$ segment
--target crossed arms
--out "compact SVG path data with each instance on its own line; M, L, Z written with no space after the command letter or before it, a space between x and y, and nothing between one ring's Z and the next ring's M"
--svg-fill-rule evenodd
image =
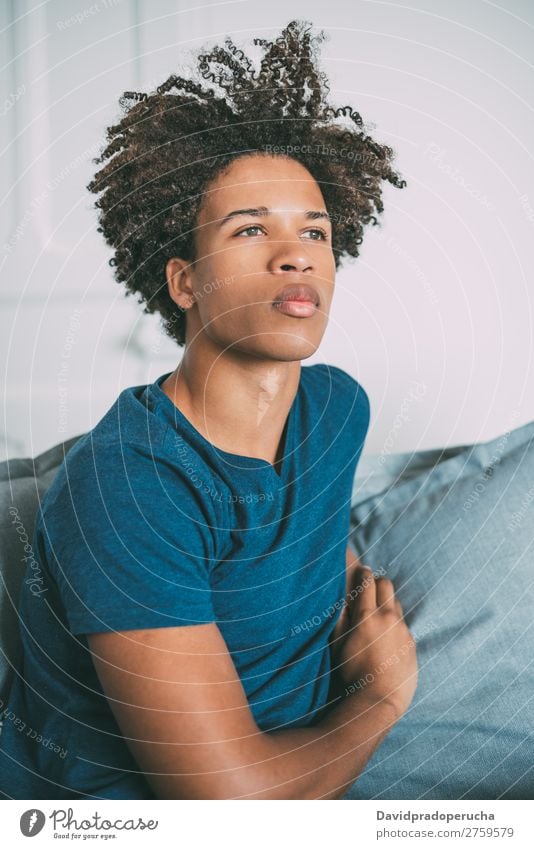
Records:
M390 700L371 691L357 691L345 697L314 727L262 732L256 725L240 680L217 623L199 625L88 634L87 639L101 684L126 742L158 799L340 799L359 775L372 753L400 716L397 706ZM347 552L347 586L359 562L349 548ZM339 637L343 625L338 623L333 639Z

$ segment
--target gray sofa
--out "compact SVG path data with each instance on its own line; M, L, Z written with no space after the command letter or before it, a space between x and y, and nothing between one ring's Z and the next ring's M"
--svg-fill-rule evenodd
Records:
M66 453L82 435L78 435L55 446L34 458L15 458L0 463L0 702L5 705L14 667L19 668L21 649L18 628L17 601L27 561L23 559L29 556L37 510L41 500L52 481Z

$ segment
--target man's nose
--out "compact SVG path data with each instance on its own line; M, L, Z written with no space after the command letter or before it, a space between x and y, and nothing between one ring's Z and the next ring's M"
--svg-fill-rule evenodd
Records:
M270 270L274 272L286 271L293 271L302 272L313 269L313 263L309 254L301 243L288 241L279 243L274 247L270 262Z

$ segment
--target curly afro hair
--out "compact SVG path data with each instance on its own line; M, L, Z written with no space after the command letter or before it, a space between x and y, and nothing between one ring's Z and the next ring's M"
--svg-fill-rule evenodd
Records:
M172 75L151 94L126 91L118 101L125 114L120 121L106 130L107 145L93 162L98 165L109 159L86 188L93 193L104 192L94 204L100 209L98 230L115 252L110 262L116 281L126 286L126 295L136 293L145 313L160 313L164 332L180 345L184 345L186 314L170 297L165 274L166 263L173 255L195 264L195 227L204 192L210 183L238 157L250 155L287 155L303 164L319 184L333 227L332 247L337 271L344 256L357 258L365 224L378 224L375 213L382 213L381 184L382 179L401 189L407 184L391 168L393 149L378 144L364 131L362 117L349 106L334 108L327 103L329 88L325 74L317 69L317 47L326 37L323 31L312 38L309 21L291 21L273 43L256 37L253 42L264 50L259 69L226 37L226 49L218 46L197 56L198 80ZM202 79L211 81L216 88L202 86Z

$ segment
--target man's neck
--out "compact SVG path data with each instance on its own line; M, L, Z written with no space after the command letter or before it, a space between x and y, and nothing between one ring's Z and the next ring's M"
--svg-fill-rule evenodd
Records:
M186 346L183 358L175 370L163 383L161 388L192 424L210 443L221 450L244 456L264 459L279 469L285 443L284 430L288 415L299 385L301 368L300 361L286 362L262 360L238 352L228 351L211 356L200 356L198 349L192 357L192 351Z

